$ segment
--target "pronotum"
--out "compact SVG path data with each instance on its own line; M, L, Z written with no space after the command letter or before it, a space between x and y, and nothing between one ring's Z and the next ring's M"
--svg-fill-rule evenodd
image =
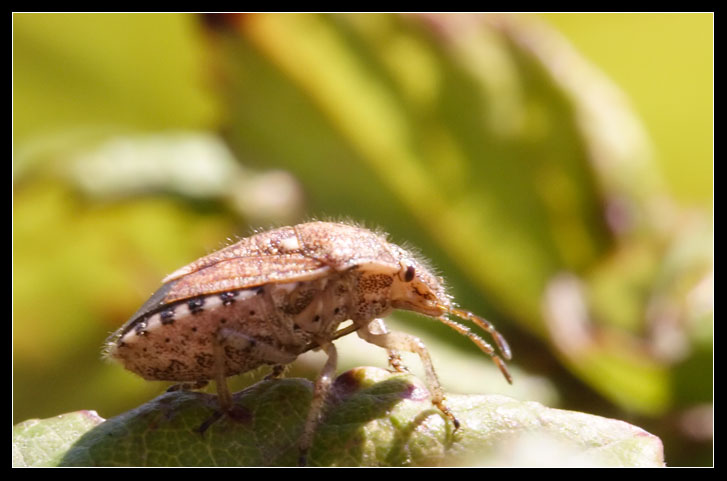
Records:
M440 278L409 252L387 240L383 234L345 223L311 222L258 233L182 267L164 279L162 287L107 341L106 354L145 379L184 382L186 387L202 387L210 380L215 380L221 412L229 412L233 403L225 378L266 365L273 365L273 374L278 375L302 353L314 348L322 350L329 356L314 385L314 394L299 443L302 463L310 446L337 363L337 351L332 341L354 331L364 340L388 350L390 365L397 371L404 370L397 351L416 352L424 366L432 403L459 428L459 423L445 403L445 398L426 347L417 337L401 332L390 332L381 319L395 309L406 309L434 318L469 338L495 362L510 383L511 377L503 360L488 343L465 326L450 319L450 315L471 321L491 335L504 358L511 359L510 347L490 322L480 317L455 307ZM350 326L338 329L343 321L353 321Z

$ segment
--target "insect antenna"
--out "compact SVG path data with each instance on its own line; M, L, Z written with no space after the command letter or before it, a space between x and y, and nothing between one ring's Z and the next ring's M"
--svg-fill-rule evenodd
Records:
M489 321L468 311L455 308L447 308L448 313L452 314L460 318L470 320L487 332L491 334L504 358L507 360L511 360L512 356L510 346L504 338Z
M449 318L445 314L437 318L438 320L461 334L466 336L477 345L479 349L491 357L509 383L512 384L512 378L508 370L505 362L495 351L493 347L479 336L473 332L467 327ZM495 328L490 322L470 312L442 305L437 306L451 314L460 318L470 320L483 329L491 334L497 346L505 359L511 360L511 350L504 338Z

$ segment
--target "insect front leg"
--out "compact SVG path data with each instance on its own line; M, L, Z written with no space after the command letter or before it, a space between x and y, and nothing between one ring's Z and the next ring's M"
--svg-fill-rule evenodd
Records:
M307 455L312 443L313 437L315 433L325 401L335 374L337 363L337 351L335 347L330 341L326 343L321 343L321 349L329 356L315 383L312 401L305 421L303 433L299 441L299 465L303 466L307 464Z
M444 403L445 398L428 351L426 347L420 339L416 337L405 333L394 331L389 331L384 333L374 332L368 327L372 324L370 323L356 331L359 337L370 343L384 348L388 351L392 351L400 350L415 353L419 356L425 370L426 382L432 396L432 403L453 422L456 430L459 426L459 422ZM379 331L378 324L374 324L374 331Z
M400 355L398 351L394 349L388 349L387 347L388 361L389 365L397 372L404 373L408 373L409 371L407 367L403 363ZM383 319L375 319L369 323L368 328L370 333L380 335L390 333Z

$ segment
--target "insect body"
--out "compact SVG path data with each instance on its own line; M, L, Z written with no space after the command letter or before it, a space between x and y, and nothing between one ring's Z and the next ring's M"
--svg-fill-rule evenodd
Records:
M300 443L302 454L308 449L329 387L335 372L337 355L332 340L354 331L363 339L388 350L392 367L401 370L397 351L416 352L423 363L433 403L458 426L458 422L446 406L444 396L426 348L418 338L404 333L388 331L381 318L395 309L407 309L435 318L473 340L482 351L491 356L507 379L511 379L503 360L488 343L464 326L450 319L449 314L470 320L491 334L505 359L512 357L507 343L489 322L468 312L455 308L441 281L407 251L387 241L384 236L362 228L342 223L312 222L258 233L191 263L168 276L161 287L107 342L107 354L146 379L189 382L201 385L212 379L216 381L221 408L226 412L233 405L225 378L265 365L280 366L293 362L302 352L318 347L328 354L328 360L315 384L313 399ZM339 324L351 320L351 326L339 330Z

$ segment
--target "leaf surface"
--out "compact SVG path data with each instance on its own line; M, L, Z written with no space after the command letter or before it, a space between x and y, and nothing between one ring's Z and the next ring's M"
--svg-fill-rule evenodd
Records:
M498 395L448 395L447 403L462 425L458 431L431 403L429 393L421 381L411 375L393 374L378 368L355 368L340 375L334 384L332 396L308 457L311 466L534 466L663 466L663 448L659 438L624 422L580 413L548 408L536 402L524 402ZM84 424L86 433L78 437L78 412L52 419L29 421L15 427L13 449L14 465L106 466L295 466L298 458L297 444L312 394L312 384L308 380L293 378L260 382L236 394L233 415L216 418L216 401L213 395L195 392L176 392L166 393L133 410L99 424L92 422ZM62 444L44 457L42 448L50 435L76 441L61 457Z

